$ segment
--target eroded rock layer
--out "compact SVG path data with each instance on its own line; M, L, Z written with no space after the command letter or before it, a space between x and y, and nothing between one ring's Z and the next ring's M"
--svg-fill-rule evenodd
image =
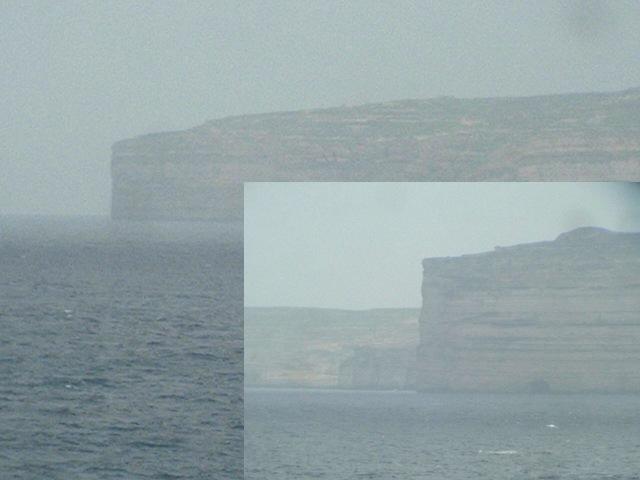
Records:
M128 219L237 219L242 217L242 181L427 181L450 180L640 180L640 88L613 93L558 95L520 98L461 99L447 97L425 100L410 100L360 106L232 117L211 121L190 130L148 135L115 143L112 155L112 217Z
M541 392L640 392L640 233L616 233L596 228L581 228L561 235L554 241L497 248L492 252L457 257L424 259L423 302L420 323L420 345L418 350L417 381L419 390L522 392L526 391Z

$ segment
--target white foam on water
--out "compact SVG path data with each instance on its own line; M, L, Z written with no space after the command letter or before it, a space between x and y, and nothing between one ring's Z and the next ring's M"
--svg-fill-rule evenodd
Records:
M495 455L509 455L518 454L519 452L515 450L495 450L487 451L479 450L478 453L490 454Z

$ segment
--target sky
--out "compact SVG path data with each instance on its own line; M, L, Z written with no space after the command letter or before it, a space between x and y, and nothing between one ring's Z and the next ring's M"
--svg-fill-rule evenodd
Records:
M358 309L420 307L421 259L491 251L495 247L555 239L559 234L583 226L597 226L616 231L640 231L640 185L626 183L247 183L245 189L244 236L245 306L284 306Z
M70 0L64 2L4 0L0 7L0 214L107 215L110 201L110 146L117 140L151 132L190 128L210 119L243 114L357 104L409 98L427 98L443 95L475 97L617 90L640 86L640 4L635 0L439 1L377 0L329 1L189 1L177 2Z

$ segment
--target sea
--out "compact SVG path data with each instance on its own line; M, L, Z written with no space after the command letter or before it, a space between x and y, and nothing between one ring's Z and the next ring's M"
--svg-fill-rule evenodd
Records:
M0 216L0 479L242 479L243 469L243 269L242 226L234 224L113 222L105 217L54 217Z
M408 480L469 480L476 479L499 480L640 480L640 397L629 395L501 395L425 394L402 391L393 392L247 388L245 394L245 480L287 480L316 479L339 480L389 479Z

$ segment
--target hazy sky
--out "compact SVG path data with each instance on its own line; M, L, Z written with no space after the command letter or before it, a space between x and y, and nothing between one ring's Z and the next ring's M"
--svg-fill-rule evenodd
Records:
M598 226L620 231L640 231L640 187L632 184L598 183L245 183L245 306L306 306L361 309L383 307L415 307L420 305L421 260L427 257L450 256L493 250L495 246L500 246L554 239L561 233L582 226Z
M46 1L5 0L0 3L0 213L107 214L110 196L109 155L113 141L148 132L192 127L208 119L230 115L447 95L466 97L614 90L640 85L640 3L635 0L437 1L211 1Z

